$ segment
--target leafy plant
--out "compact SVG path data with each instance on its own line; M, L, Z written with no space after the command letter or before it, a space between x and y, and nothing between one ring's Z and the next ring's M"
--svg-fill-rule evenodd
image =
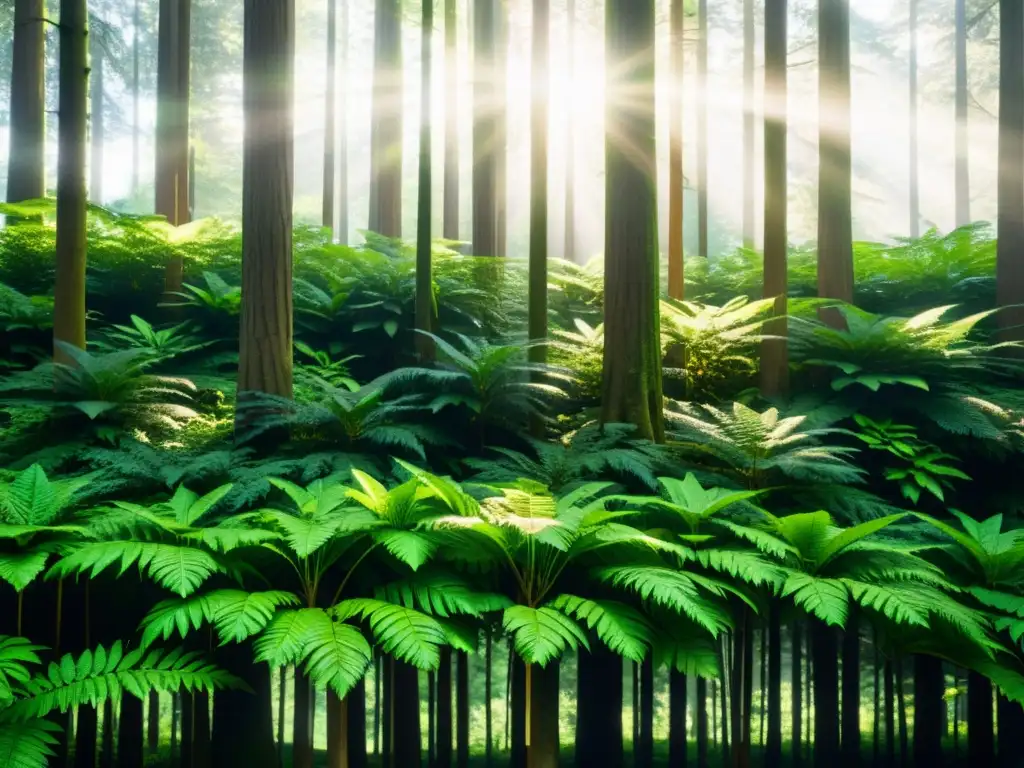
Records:
M337 360L332 359L332 353L326 350L315 349L301 341L296 341L294 345L296 350L311 362L299 363L297 373L311 375L324 381L336 388L346 388L352 391L359 389L358 384L351 376L348 363L353 360L358 359L361 355L350 355Z
M140 349L159 361L197 350L209 345L212 342L204 342L188 332L192 327L190 322L183 322L164 329L158 329L137 315L130 315L131 326L113 324L106 334L106 340L100 347L107 350L117 348Z
M237 318L241 310L241 286L229 284L215 272L206 271L202 272L205 288L186 283L181 292L172 292L181 300L160 305L176 308L183 308L191 311L201 326L218 333L235 322L233 318Z
M871 450L885 452L897 461L885 468L885 478L898 483L902 496L915 504L919 501L922 491L926 491L940 501L945 501L944 491L953 489L952 479L970 480L969 476L949 463L955 461L956 457L942 451L937 447L918 438L916 429L908 425L895 424L890 420L876 422L861 414L854 414L854 419L860 430L853 434Z
M71 412L85 415L90 421L100 420L125 428L130 426L176 428L184 421L199 415L192 407L195 387L188 379L156 375L148 372L155 360L141 348L100 354L93 354L62 342L55 342L73 363L44 363L30 371L16 373L0 384L0 403L11 405L40 405L53 407L60 416Z

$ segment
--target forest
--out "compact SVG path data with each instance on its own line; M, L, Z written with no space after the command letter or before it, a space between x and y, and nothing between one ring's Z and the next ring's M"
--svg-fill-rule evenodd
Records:
M1000 0L0 0L0 410L0 764L8 768L411 768L1024 767L1024 493L1014 479L1024 468L1024 2Z

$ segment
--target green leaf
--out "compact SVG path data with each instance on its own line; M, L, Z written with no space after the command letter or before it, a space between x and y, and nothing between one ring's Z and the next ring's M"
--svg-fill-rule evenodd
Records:
M640 613L626 604L610 601L596 601L569 595L561 595L547 605L585 623L588 628L594 630L601 641L614 653L635 662L641 662L648 651L652 636L652 629L646 618Z
M507 608L504 613L503 624L505 630L511 634L516 653L528 664L537 664L543 667L568 651L573 651L581 646L589 650L589 645L585 634L577 623L559 611L549 607L534 608L518 605Z
M372 658L370 645L359 631L334 619L324 611L308 614L303 654L306 658L305 671L316 687L330 687L339 697L344 698L363 678Z
M7 583L17 592L22 592L38 577L45 567L49 553L44 550L35 550L0 554L0 578Z
M435 670L439 662L439 646L446 643L445 631L435 619L416 610L372 599L358 598L341 602L332 609L333 615L341 621L359 617L367 621L377 643L382 651L421 669Z
M413 531L395 530L383 530L372 533L374 540L382 545L397 559L408 566L414 571L420 568L433 554L436 550L438 544L426 534Z
M847 619L849 607L849 590L840 580L819 578L806 573L792 573L785 582L782 592L783 597L792 597L796 605L829 625L844 627Z

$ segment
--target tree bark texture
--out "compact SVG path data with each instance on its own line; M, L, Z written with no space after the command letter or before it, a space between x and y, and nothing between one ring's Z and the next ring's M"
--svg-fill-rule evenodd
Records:
M458 31L457 24L457 0L444 0L445 26L445 153L443 219L443 237L450 240L458 240L460 235L460 207L459 102Z
M559 768L559 666L557 662L550 662L547 666L531 665L527 667L527 676L529 731L527 742L527 768Z
M606 111L606 194L608 214L605 226L605 334L603 390L601 419L605 423L635 423L642 436L659 441L663 439L661 356L659 322L659 256L657 226L654 111L654 0L609 0L607 7L606 38L609 77L608 92L620 91L628 82L630 95L628 107L610 102Z
M290 398L292 391L292 211L294 180L293 142L294 44L295 27L294 0L245 0L243 107L245 116L245 136L243 156L243 227L242 302L239 359L238 392L261 392Z
M389 237L402 237L402 172L403 88L401 34L401 0L376 0L372 119L371 150L370 230Z
M767 396L783 395L788 389L787 304L788 282L788 181L787 177L788 91L787 49L788 43L788 0L766 0L765 11L764 159L765 187L764 226L764 298L775 298L774 317L765 327L765 335L772 337L762 341L760 366L761 390Z
M850 0L820 0L818 8L819 50L819 173L818 196L818 293L820 297L852 302L853 295L851 122L850 115L851 73L850 50ZM834 324L841 322L837 313L828 313L825 318Z
M326 723L327 737L327 768L349 768L348 699L341 699L331 688L327 690L327 719Z
M292 762L293 768L312 768L313 762L313 737L312 710L314 702L314 692L310 679L300 669L296 668L294 679L292 754Z
M478 256L495 256L499 254L497 210L499 133L497 102L498 90L494 75L497 64L496 51L496 13L495 0L474 0L473 27L473 73L474 79L473 100L473 237L473 253Z
M86 0L61 0L59 77L60 81L58 134L59 140L56 236L56 270L53 339L84 349L86 338L85 318L86 308L86 196L88 37ZM71 363L70 359L55 343L54 356L57 362Z
M45 195L45 41L46 17L44 0L15 0L14 8L9 125L8 173L6 195L9 202L41 198Z
M1024 65L1024 4L1016 0L1000 0L1000 50L998 200L998 231L996 277L997 303L1001 306L1018 305L1024 302ZM1006 340L1024 340L1024 308L1016 306L1000 313L998 317Z

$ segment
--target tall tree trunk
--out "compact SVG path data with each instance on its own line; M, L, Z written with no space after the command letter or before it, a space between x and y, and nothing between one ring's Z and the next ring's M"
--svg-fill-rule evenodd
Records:
M380 695L377 700L382 722L381 735L381 765L385 768L396 768L394 763L393 750L394 711L393 700L394 695L393 686L393 659L389 657L381 657L381 665Z
M754 98L755 78L755 33L754 0L743 0L743 190L743 212L742 227L744 248L755 248L755 206L756 202L755 179L755 102Z
M955 0L955 117L955 174L956 226L961 227L970 223L970 182L968 89L966 0Z
M997 731L998 735L997 748L997 763L1004 768L1019 768L1024 757L1024 711L1019 703L1011 701L999 693L997 700ZM917 729L915 717L915 734ZM940 766L940 762L933 765Z
M101 206L103 195L103 166L105 133L104 128L104 64L103 47L99 42L98 35L90 35L90 132L91 154L89 172L89 199L93 203Z
M669 226L668 249L668 295L675 299L683 299L685 290L685 276L683 238L684 232L684 183L683 104L685 45L685 13L684 0L671 0L670 13L671 39L671 61L669 103Z
M452 760L452 651L448 646L440 650L440 661L437 673L437 709L436 732L435 765L439 768L451 768Z
M696 683L696 734L697 768L707 768L709 764L708 759L708 723L707 700L707 682L705 678L698 677Z
M209 692L197 691L193 696L193 739L192 744L193 764L194 768L212 768L212 752Z
M245 0L243 104L245 117L245 135L243 159L243 220L242 305L239 356L238 392L259 392L286 397L292 394L292 340L293 336L292 279L293 118L295 14L293 0Z
M152 691L148 697L147 744L147 749L150 754L155 754L159 751L160 733L160 696L158 691Z
M422 743L420 727L419 673L415 667L398 659L392 661L392 694L391 703L393 714L393 722L391 734L392 744L391 754L393 768L419 768L422 761Z
M138 768L143 765L144 758L143 721L143 701L130 693L121 696L121 707L118 725L117 764L120 768Z
M456 686L456 740L457 762L458 768L468 768L469 762L469 739L470 735L469 722L470 715L469 656L465 652L457 652Z
M132 169L131 192L133 197L138 195L140 171L140 49L139 40L141 32L140 9L140 0L134 0L133 17L132 62Z
M578 655L577 692L577 710L575 748L575 764L577 768L589 768L598 764L604 768L624 768L622 715L623 705L623 663L621 658L603 646L594 646L591 651L581 650Z
M11 83L10 98L8 171L6 195L9 202L40 198L45 195L45 40L46 12L44 0L15 0L14 7ZM83 60L80 67L84 70L86 65Z
M429 671L427 675L428 703L428 713L427 762L428 768L433 768L436 764L436 753L435 749L436 741L436 675L434 671Z
M422 2L421 85L421 116L419 158L418 215L417 226L415 317L417 330L430 332L433 328L434 304L432 273L432 127L431 100L432 66L433 1ZM416 335L416 347L421 363L426 364L433 360L434 354L433 340L423 332Z
M75 735L74 768L96 768L97 760L98 713L96 707L88 705L78 706Z
M445 143L443 237L450 240L458 240L460 235L460 213L459 112L459 77L458 52L457 0L444 0L445 26Z
M282 666L279 671L278 682L278 705L276 730L276 746L279 766L283 768L285 761L284 755L285 745L285 721L287 694L287 666Z
M687 677L673 666L669 670L669 728L668 761L669 766L685 766L687 762L688 751L687 716Z
M1016 0L1000 0L1000 67L999 112L998 232L996 275L997 303L1001 306L1024 304L1024 4ZM1016 306L998 315L1005 339L1024 339L1024 308Z
M495 0L474 0L473 29L473 54L474 92L473 119L473 253L478 256L493 256L498 254L497 183L498 123L496 113L497 88L494 82L496 20Z
M511 701L511 711L508 716L511 721L511 744L509 768L526 768L527 762L526 746L527 716L526 670L525 665L515 654L509 640L509 653L512 660ZM468 758L466 764L460 764L459 768L463 768L468 762ZM621 708L618 714L621 720Z
M886 749L885 758L885 768L894 768L896 764L896 749L895 716L894 704L895 700L893 666L890 660L886 659L883 670L884 680L884 723Z
M853 297L852 205L852 180L850 106L850 15L849 0L819 0L819 172L818 195L818 293L820 297L851 302ZM832 311L823 315L828 322L837 325L843 322L838 312Z
M549 81L550 76L549 49L550 25L549 0L533 0L532 29L532 86L530 231L529 246L528 332L530 341L546 341L548 332L548 117ZM538 345L530 348L528 353L531 363L544 364L548 358L546 346ZM545 429L543 421L537 418L531 429L538 438L543 437Z
M708 0L699 0L698 5L697 97L697 186L698 208L698 255L706 259L709 255L709 212L708 189L708 13Z
M639 740L635 753L634 765L638 768L649 768L653 765L654 749L654 668L653 655L649 652L640 665Z
M571 263L577 261L576 226L575 171L576 167L575 151L576 145L576 111L570 96L566 119L566 146L565 150L566 166L565 199L565 222L563 258ZM567 37L566 41L567 69L567 82L573 83L575 78L576 28L576 0L567 0L566 11Z
M791 629L791 671L792 705L791 742L792 762L793 768L800 768L803 761L803 714L802 675L803 627L801 618L797 618L793 622Z
M496 26L495 36L496 54L494 75L496 88L495 97L496 156L495 160L496 248L494 255L501 257L507 256L508 233L507 228L507 170L508 148L508 73L509 41L508 36L509 12L508 3L501 0L496 0L494 9Z
M782 675L782 660L780 607L776 602L769 607L767 642L767 738L765 745L765 765L770 768L780 765L782 760L782 697L781 693ZM770 5L765 13L771 13ZM795 755L796 746L794 741L793 750Z
M350 0L341 0L341 60L340 91L337 96L338 105L337 116L338 149L337 153L338 215L335 231L335 237L342 244L348 244L350 222L348 198L349 190L348 154L349 148L348 125L349 40L350 35L349 8Z
M192 693L183 690L180 694L181 702L182 732L181 755L181 768L195 768L194 749L194 728L195 724L194 707L194 698Z
M788 282L787 274L788 232L788 149L788 78L787 57L788 35L788 0L766 0L765 11L764 159L765 191L764 224L764 298L775 298L774 317L766 326L766 335L773 337L762 342L760 367L761 389L766 396L779 396L788 390L787 304Z
M270 668L264 664L252 664L252 649L245 645L223 647L218 652L218 663L226 670L240 677L251 690L220 690L214 696L213 728L211 746L212 764L218 766L243 765L247 768L272 768L277 762L274 746ZM262 9L271 7L278 8L285 6L289 0L246 0L246 19L253 15L253 5L261 6L257 15L271 18L275 15ZM278 24L285 23L284 19L278 18Z
M559 764L559 666L557 662L550 662L545 668L535 664L527 666L528 729L527 742L527 768L557 768Z
M308 676L296 667L294 678L294 694L292 746L292 768L312 768L313 762L313 744L312 711L314 700L313 686Z
M376 0L372 119L371 150L370 230L394 239L402 236L402 125L403 119L402 94L401 8L399 0Z
M837 714L840 710L838 668L836 661L839 649L835 629L819 621L814 621L811 627L811 651L813 655L814 679L814 768L834 768L839 759L839 725Z
M931 768L942 768L943 761L942 742L943 733L944 680L941 660L932 656L914 655L914 684L913 688L914 710L913 757L915 766L927 766Z
M86 188L85 173L87 146L88 15L85 0L61 0L60 33L60 65L58 183L57 196L56 249L56 280L55 284L53 336L55 343L54 355L57 362L72 363L71 358L55 344L59 341L84 350L86 333L85 324L86 300L85 276L86 266Z
M918 0L909 0L909 159L910 237L915 238L919 237L921 216L920 209L919 165L919 123L918 50Z
M873 712L872 765L881 765L880 734L881 706L880 676L881 660L878 644L877 632L873 632L873 644L874 648L873 659Z
M108 698L104 703L103 708L103 718L101 730L100 758L99 763L100 768L111 768L115 765L114 708L112 699Z
M334 228L336 159L335 155L336 135L336 89L337 5L336 0L327 0L327 68L326 77L324 151L322 189L322 225L333 232Z
M629 109L610 101L606 110L606 196L608 213L605 230L605 334L603 390L601 420L605 423L634 423L645 438L663 440L661 356L659 324L659 261L655 170L654 89L654 0L609 0L607 5L606 42L610 93L621 92L628 83Z
M189 158L188 143L189 115L191 0L161 0L159 10L155 187L155 209L157 214L165 216L170 223L177 227L190 221L189 205ZM182 290L183 264L180 256L174 256L168 264L165 276L165 290L169 292Z
M632 677L631 679L632 701L631 707L632 719L632 731L631 743L635 761L640 737L640 721L639 668L637 663L631 662L630 667Z
M968 763L972 766L983 766L994 765L995 756L994 741L994 727L992 697L993 691L991 681L974 671L968 673L967 709Z
M859 619L856 608L851 608L842 640L842 672L841 735L842 765L846 768L858 768L860 764L861 733L860 724L860 709L861 699Z
M350 692L346 698L347 705L348 753L348 768L366 768L368 763L366 729L366 686L365 679L362 679Z
M485 762L488 768L492 765L493 753L492 696L492 681L493 641L491 632L488 627L485 631L485 683L484 687L485 709Z
M901 657L897 657L894 667L897 688L896 692L897 696L899 727L900 764L904 766L909 766L908 722L907 718L905 692L905 676Z
M348 697L341 699L330 687L327 692L327 712L326 716L327 744L327 768L349 768L350 764L349 760Z

